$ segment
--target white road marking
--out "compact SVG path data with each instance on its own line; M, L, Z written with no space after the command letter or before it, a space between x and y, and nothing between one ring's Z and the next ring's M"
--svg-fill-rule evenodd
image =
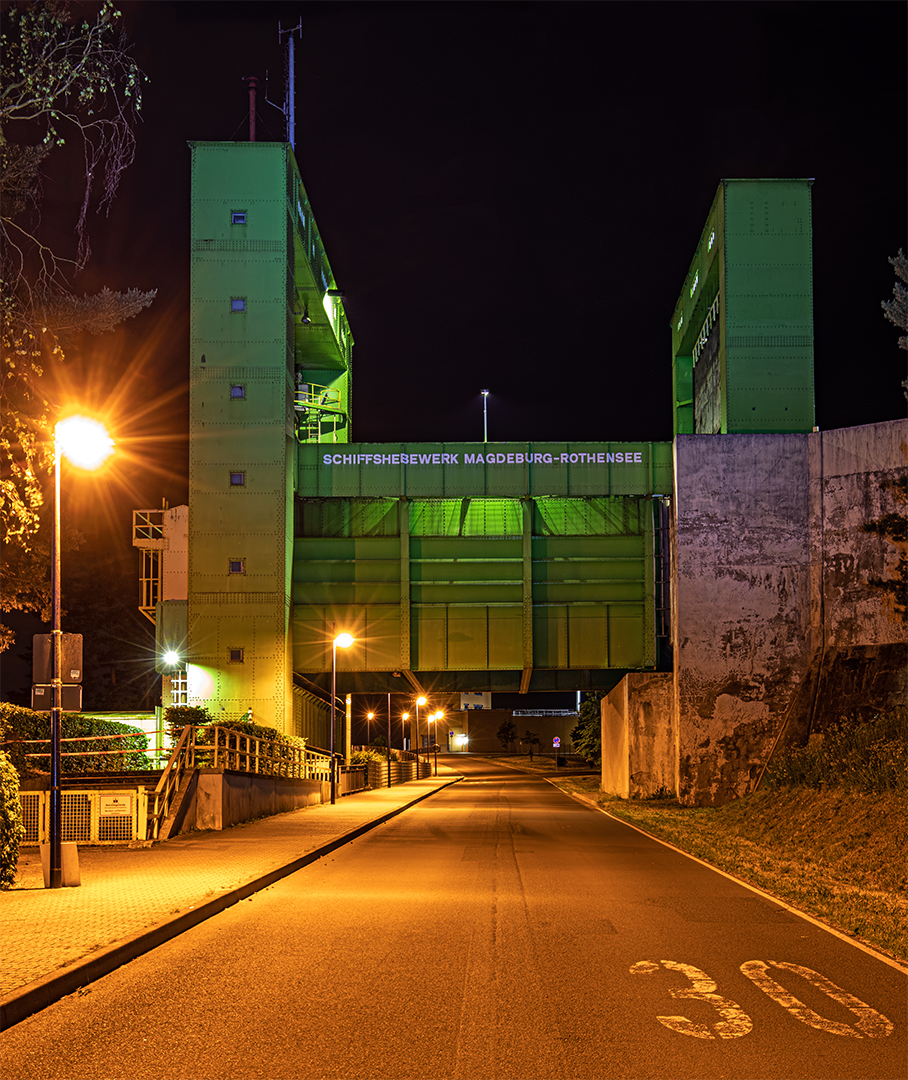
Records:
M761 960L742 963L740 970L759 988L801 1022L816 1029L842 1036L860 1038L883 1038L892 1034L894 1028L891 1022L884 1016L812 969L792 963L771 961L767 964ZM855 1027L822 1017L807 1006L772 978L768 973L769 966L798 974L832 999L845 1007L858 1018Z
M693 1022L684 1016L656 1016L657 1020L666 1027L683 1034L702 1039L730 1039L744 1036L752 1030L752 1021L737 1003L718 994L716 984L702 971L694 966L662 959L661 964L667 969L680 972L687 976L691 983L690 987L670 988L669 992L673 998L700 1000L712 1005L722 1018L709 1026ZM658 970L658 965L651 961L640 961L630 968L630 974L651 974Z

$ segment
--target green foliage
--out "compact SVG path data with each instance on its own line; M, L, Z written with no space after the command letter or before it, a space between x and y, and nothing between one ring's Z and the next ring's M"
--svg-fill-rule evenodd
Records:
M536 748L540 747L541 741L538 734L527 730L521 738L521 744L528 746L530 759L532 761L534 747Z
M806 746L790 748L776 756L767 768L765 781L772 789L802 787L818 789L837 788L872 793L891 791L908 792L908 753L906 749L904 716L893 710L866 720L856 717L844 717L822 734L813 735Z
M516 736L516 728L512 720L502 722L497 732L496 736L500 742L504 750L508 751L515 740Z
M144 76L129 53L130 44L121 27L121 15L109 0L103 0L93 22L74 17L66 0L4 4L0 13L0 347L0 403L4 420L0 440L0 517L6 558L14 547L32 560L20 559L20 578L44 582L47 564L31 549L39 530L47 476L53 463L51 431L56 408L44 388L46 366L63 360L63 349L82 332L102 333L148 306L156 294L132 289L120 294L105 288L91 297L74 295L72 275L85 267L90 253L87 222L89 210L108 211L124 171L133 160ZM42 185L47 181L76 196L72 233L54 219L52 241L41 227ZM4 580L5 609L35 610L42 602L41 590L11 590ZM75 168L60 146L72 135L81 161ZM0 635L0 648L7 648L13 639L8 629Z
M171 705L164 710L164 726L173 746L179 739L185 726L197 726L211 723L212 719L207 709L203 706Z
M25 834L19 796L19 776L8 755L0 750L0 888L5 889L11 888L15 881L20 843Z
M587 762L597 766L601 764L601 701L606 693L599 691L585 692L582 696L578 723L570 733L574 751L582 755Z
M76 775L87 773L147 770L150 766L149 756L141 751L148 747L146 734L134 726L75 713L64 713L61 722L61 739L76 739L62 744L61 751L64 755L76 753L85 755L77 757L61 756L61 774ZM21 777L47 774L50 770L49 757L26 757L28 753L50 753L50 714L0 702L0 724L5 730L6 752ZM131 737L123 739L97 740L88 737L125 734ZM100 752L111 750L133 752L112 754ZM27 740L47 740L41 743L28 745Z
M350 756L349 763L354 765L359 764L367 764L368 762L387 763L387 751L382 751L373 747L367 747L356 751ZM396 756L394 751L392 751L392 759Z

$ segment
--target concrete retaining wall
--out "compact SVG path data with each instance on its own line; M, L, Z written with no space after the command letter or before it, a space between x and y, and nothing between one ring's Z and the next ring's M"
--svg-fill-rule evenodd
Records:
M221 830L245 821L281 813L328 801L330 797L330 785L316 780L295 780L236 772L220 769L201 769L196 772L180 810L180 819L170 835L191 830Z
M689 805L720 805L751 790L778 735L782 744L799 741L844 714L905 706L907 624L892 595L874 582L892 579L905 546L865 527L884 516L907 513L897 483L908 470L908 420L802 435L678 436L675 442L675 484L673 500L672 599L674 678L671 724L674 747L665 732L634 741L636 719L650 692L639 676L628 676L603 705L603 784L632 796L634 773L665 775L669 764L654 767L654 755L669 754L680 800ZM627 725L627 747L623 746L618 717Z
M604 791L627 798L649 797L660 790L675 791L673 708L673 678L671 673L634 673L626 676L617 687L602 699L602 787Z

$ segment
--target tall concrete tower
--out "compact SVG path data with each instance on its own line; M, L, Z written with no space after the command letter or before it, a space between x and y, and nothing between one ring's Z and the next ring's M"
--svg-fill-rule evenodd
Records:
M246 716L289 734L306 734L318 742L317 702L294 684L292 669L291 590L297 445L301 442L344 443L350 438L350 377L352 342L341 296L333 279L289 143L192 142L190 429L187 703L205 705L215 719L234 720Z

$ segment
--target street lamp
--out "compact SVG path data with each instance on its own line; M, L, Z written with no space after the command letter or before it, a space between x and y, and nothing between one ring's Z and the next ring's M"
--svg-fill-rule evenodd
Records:
M74 415L56 423L54 429L54 467L55 503L52 551L52 605L53 685L51 717L51 800L48 831L50 888L62 887L61 762L62 676L61 587L61 457L65 455L77 467L87 470L99 468L114 449L114 443L101 422L82 416Z
M444 717L444 712L440 709L430 716L429 720L436 725L434 730L435 734L433 741L434 747L434 775L437 776L438 733L438 725Z
M336 779L335 738L336 694L336 667L337 647L348 648L356 641L349 633L343 632L332 639L332 671L331 694L331 743L330 747L331 761L330 801L333 806L336 800Z
M403 712L401 716L402 724L408 722L410 717L409 712ZM412 744L412 738L411 741Z
M484 429L484 443L488 443L487 414L487 401L490 391L484 388L481 392L483 399Z
M420 695L416 700L415 726L416 736L417 771L417 780L419 775L419 740L420 736L419 729L419 707L426 704L427 700L424 696Z
M369 745L371 746L371 722L374 718L375 714L372 710L367 713L367 740Z

